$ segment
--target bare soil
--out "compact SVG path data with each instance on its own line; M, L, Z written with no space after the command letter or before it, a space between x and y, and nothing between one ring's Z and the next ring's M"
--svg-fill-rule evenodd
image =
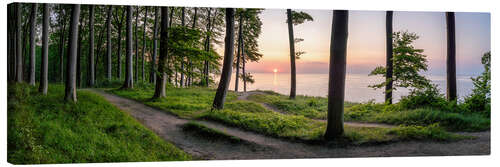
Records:
M304 158L324 158L347 157L375 157L398 156L433 156L456 155L490 155L490 132L463 133L467 135L476 136L476 139L465 140L454 142L426 142L418 141L398 142L386 144L363 146L328 146L290 141L274 138L209 121L196 121L206 126L226 133L239 138L247 142L236 143L232 143L225 141L214 141L195 135L183 131L181 126L191 120L180 118L168 113L145 105L136 101L114 95L95 89L87 89L101 95L111 103L126 112L167 141L172 143L197 159L215 159L219 160L238 159L281 159Z

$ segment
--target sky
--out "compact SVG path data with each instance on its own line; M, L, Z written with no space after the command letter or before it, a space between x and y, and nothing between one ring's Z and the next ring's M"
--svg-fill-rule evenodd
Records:
M349 11L349 27L347 59L347 72L355 74L368 74L375 66L385 65L385 11ZM393 17L393 31L405 31L414 32L421 37L413 43L416 48L423 49L428 58L429 70L426 74L439 75L444 75L446 71L446 37L445 14L441 12L411 12L395 11ZM483 70L480 56L490 50L491 25L489 13L461 13L455 13L456 23L457 71L457 75L479 75ZM328 73L329 51L332 15L332 10L300 10L308 13L313 17L314 21L294 26L294 32L295 38L304 38L303 42L296 44L296 51L306 51L297 62L297 73ZM286 11L282 9L265 9L260 16L263 22L262 33L258 39L259 47L263 57L259 62L247 63L247 70L252 73L265 72L272 72L275 68L280 72L289 72L290 64L288 38L288 31L286 21Z

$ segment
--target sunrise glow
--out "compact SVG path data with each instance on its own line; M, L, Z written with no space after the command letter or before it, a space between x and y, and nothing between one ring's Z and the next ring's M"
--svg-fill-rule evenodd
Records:
M277 67L276 69L275 67L273 70L274 73L277 73L278 71Z

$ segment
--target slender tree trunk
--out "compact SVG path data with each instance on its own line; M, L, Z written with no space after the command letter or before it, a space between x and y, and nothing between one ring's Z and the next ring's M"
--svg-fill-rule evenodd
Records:
M160 53L158 67L158 73L157 71L156 76L158 79L155 85L155 92L153 98L162 98L166 96L165 84L166 84L167 79L166 72L168 67L167 66L166 62L168 58L168 35L169 21L168 12L169 8L167 7L161 7L161 23L160 49ZM158 13L158 9L155 9L155 15L159 14ZM158 26L155 26L155 31L157 27ZM156 20L155 23L156 25Z
M47 94L48 86L48 38L49 34L48 29L50 21L49 18L50 13L49 9L48 4L43 4L43 16L42 37L42 51L41 66L40 71L41 69L40 79L39 92L43 93L45 95Z
M106 29L106 34L107 32L106 39L106 45L107 49L106 60L106 77L108 81L112 79L112 70L111 59L112 55L111 32L111 20L112 10L112 6L110 5L107 10Z
M157 53L158 41L158 19L159 11L158 7L154 7L155 13L154 25L153 36L153 50L151 66L150 73L150 82L152 83L156 83L156 73L155 75L156 66L155 68L156 62Z
M208 18L207 31L208 32L207 34L205 44L205 51L209 52L210 50L210 39L211 21L211 17L210 19L211 12L211 8L209 8L208 11L208 15L207 20ZM204 76L205 86L208 87L209 85L209 64L208 60L205 60L204 65L204 72L203 70Z
M122 19L124 18L125 11L123 11L122 14L121 20L119 21L118 28L118 44L117 61L117 73L118 79L121 79L122 73L121 55L122 48L121 50L122 42L122 27L123 23ZM116 11L118 11L117 9Z
M77 54L76 73L76 84L78 88L80 88L82 87L81 80L82 82L81 67L81 59L82 39L82 33L79 33L78 38ZM83 17L80 17L79 20L79 32L82 32L83 24Z
M190 71L188 81L188 86L191 86L192 85L193 75L193 70L192 61L193 60L189 59L189 70L190 68L189 73ZM194 15L193 20L192 29L196 29L197 17L197 9L195 6L194 11Z
M23 34L22 36L23 40L22 59L23 74L22 75L25 82L29 83L29 66L27 64L27 60L28 62L30 58L29 57L29 27L30 23L29 22L29 18L25 20L24 27L24 31L21 33ZM26 68L27 66L28 68ZM28 77L26 77L27 75Z
M12 23L13 18L12 15L12 4L8 4L7 7L7 33L7 71L8 69L7 74L8 81L11 81L12 79L12 58L13 48L12 50L13 43L12 41L14 38L12 34L12 28L13 30Z
M447 35L447 98L449 101L453 101L457 99L456 73L456 52L455 31L455 16L454 12L446 12Z
M137 82L138 80L138 66L139 68L138 59L139 61L138 56L138 26L139 6L137 6L136 9L136 14L135 27L134 31L135 43L135 62L134 73L135 71L134 77L134 81Z
M94 70L94 83L95 83L99 82L97 80L98 72L99 58L101 54L102 56L101 52L101 48L103 47L97 47L97 49L95 53L95 57ZM103 42L104 31L102 28L100 32L99 31L97 46L102 46Z
M128 89L133 88L133 66L132 61L133 63L132 50L132 7L127 5L126 10L127 10L126 15L127 15L126 20L126 72L124 84L121 89Z
M240 13L239 16L239 20L238 24L239 24L238 34L238 38L237 55L236 65L235 82L235 92L238 92L239 80L239 74L240 62L241 50L242 44L241 46L242 38L242 24L243 26L242 17L242 13Z
M327 140L331 140L343 134L344 130L343 116L344 106L345 85L346 67L346 56L348 33L348 11L344 10L333 10L333 16L331 37L330 54L329 82L328 95L328 116L327 127L325 137Z
M223 109L224 107L225 98L226 96L230 81L231 75L232 66L234 54L234 8L226 8L226 29L225 46L223 66L222 72L218 88L213 102L212 109Z
M295 55L295 49L294 45L295 43L294 39L293 28L292 13L291 9L287 9L287 16L289 39L290 51L291 71L291 80L290 99L295 99L296 95L296 74Z
M245 66L246 62L245 57L244 41L243 39L241 43L242 47L242 62L243 60L242 64L243 62L242 66L242 70L243 86L244 92L246 92L246 77Z
M180 78L180 87L183 87L184 79L184 63L185 55L181 55L181 61ZM181 23L182 27L185 27L185 7L182 7L181 10L182 15L181 16Z
M72 9L70 29L69 33L67 61L67 72L65 90L65 100L68 101L77 102L76 85L76 61L77 47L78 27L78 23L80 12L80 4L78 4L72 5L73 9Z
M32 6L30 18L30 24L31 22L30 29L30 54L29 52L30 58L29 77L29 84L33 86L35 85L35 81L36 61L35 48L36 50L35 32L36 34L35 28L36 22L35 22L37 11L38 5L37 3L33 3Z
M393 11L387 11L386 14L386 81L385 98L385 102L388 104L392 104L392 100L393 72L393 54L392 37Z
M22 73L23 75L22 59L23 55L22 54L22 41L20 37L21 37L21 8L19 3L15 3L15 7L16 27L16 39L17 37L16 46L16 81L17 83L21 83L23 82L23 78Z
M94 18L95 16L94 5L90 5L89 8L89 48L88 67L88 86L90 87L94 87L95 81L95 70L94 65L95 67L94 60Z
M59 56L59 77L60 75L59 79L62 84L64 80L64 55L65 37L66 22L64 10L61 4L59 6L61 11L60 12L59 20L59 24L62 24L62 26L60 30L60 37Z
M145 69L144 70L145 61L145 57L144 57L146 49L146 28L148 8L146 5L145 9L145 13L143 25L143 42L141 58L142 65L141 68L141 80L144 81L144 75L145 77L144 73Z

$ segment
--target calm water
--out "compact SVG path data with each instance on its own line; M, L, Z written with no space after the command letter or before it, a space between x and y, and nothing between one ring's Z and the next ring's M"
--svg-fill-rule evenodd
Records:
M355 102L365 102L373 99L377 102L384 102L384 97L383 90L379 89L375 90L367 86L373 84L382 82L384 78L377 76L368 76L365 74L347 74L346 79L345 100ZM271 90L279 93L288 95L290 90L290 73L254 73L255 84L247 84L247 91L259 89L260 90ZM328 74L297 74L297 95L317 96L326 97L328 89ZM457 76L457 84L459 97L462 97L470 94L473 86L470 76ZM446 76L426 76L431 79L433 83L437 84L440 91L444 94L446 90ZM400 88L393 93L394 100L397 101L403 96L407 95L409 90ZM235 76L233 74L229 89L234 91L234 82ZM243 85L240 80L239 91L243 91Z

